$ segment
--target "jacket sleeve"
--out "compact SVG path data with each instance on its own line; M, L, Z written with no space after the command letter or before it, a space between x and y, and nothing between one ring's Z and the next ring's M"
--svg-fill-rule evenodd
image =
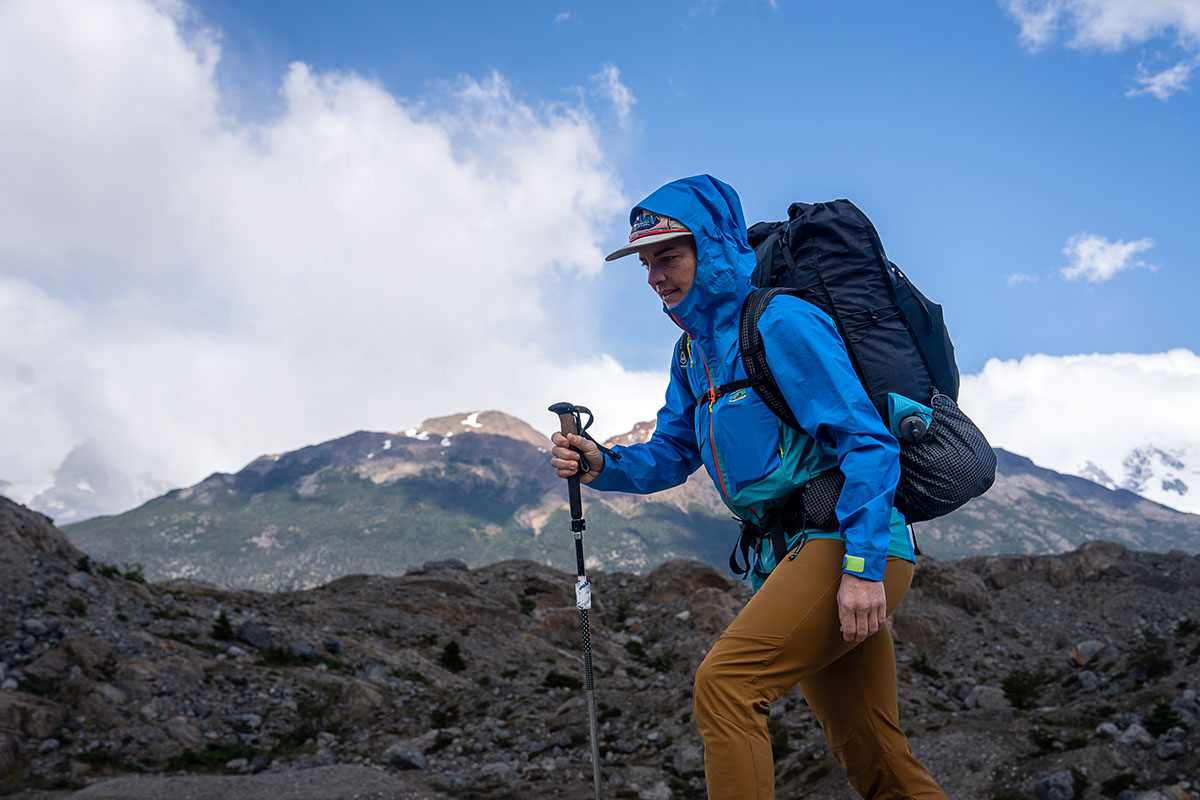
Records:
M587 486L593 489L643 494L665 490L681 484L701 465L694 429L695 398L691 393L686 376L678 363L678 358L672 358L671 374L664 405L658 412L655 432L647 442L628 446L617 446L612 449L621 456L619 461L605 455L605 467L598 477Z
M802 428L821 443L834 446L845 481L836 509L847 556L843 571L872 580L882 580L891 533L890 522L895 488L900 475L898 442L884 424L853 369L846 347L831 319L818 308L796 297L778 296L768 306L759 323L767 361L783 395Z

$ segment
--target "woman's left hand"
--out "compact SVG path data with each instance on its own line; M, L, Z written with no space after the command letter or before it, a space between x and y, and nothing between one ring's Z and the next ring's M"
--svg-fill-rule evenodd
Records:
M844 572L837 597L841 632L845 641L854 641L861 642L878 631L886 619L886 597L882 581L871 581Z

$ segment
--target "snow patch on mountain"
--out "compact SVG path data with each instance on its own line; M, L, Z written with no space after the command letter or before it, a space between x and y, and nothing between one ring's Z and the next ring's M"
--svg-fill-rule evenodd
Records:
M1193 513L1200 513L1200 447L1190 446L1165 448L1151 443L1146 443L1105 461L1089 460L1075 470L1075 474L1111 489L1124 489L1178 510Z

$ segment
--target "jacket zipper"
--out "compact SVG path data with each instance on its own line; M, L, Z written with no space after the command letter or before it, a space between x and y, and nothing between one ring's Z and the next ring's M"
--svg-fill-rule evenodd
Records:
M732 505L724 480L716 445L712 421L713 417L713 408L716 398L715 387L703 352L696 343L696 348L700 353L700 359L705 371L709 386L708 398L709 412L709 418L708 423L710 448L717 474L721 492L727 504ZM669 314L675 323L688 334L689 346L696 341L673 314Z

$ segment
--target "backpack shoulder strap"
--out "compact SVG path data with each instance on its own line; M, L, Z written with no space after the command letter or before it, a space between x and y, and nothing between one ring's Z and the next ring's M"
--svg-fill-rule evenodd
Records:
M764 345L758 327L758 322L771 300L781 294L796 294L791 290L777 287L754 289L746 299L742 308L739 329L739 343L744 367L751 385L774 414L791 427L801 429L799 424L782 394L766 361Z

